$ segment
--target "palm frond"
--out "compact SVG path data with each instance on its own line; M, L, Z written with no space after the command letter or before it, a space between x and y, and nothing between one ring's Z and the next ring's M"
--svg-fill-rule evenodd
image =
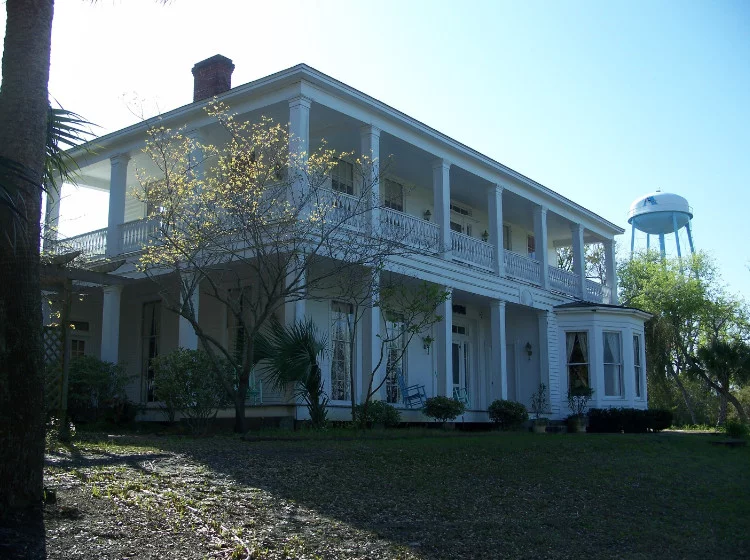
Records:
M61 108L50 107L48 112L46 154L43 184L59 190L62 182L75 183L79 167L73 158L65 151L86 141L92 135L90 131L91 123L79 115Z

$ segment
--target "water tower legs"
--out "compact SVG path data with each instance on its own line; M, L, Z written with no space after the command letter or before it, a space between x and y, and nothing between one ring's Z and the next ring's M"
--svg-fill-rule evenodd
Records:
M691 223L689 220L686 225L686 229L690 248L691 254L694 254L694 248L693 244L691 227Z
M634 244L636 225L636 221L634 218L631 223L631 260L634 252Z
M663 233L659 234L660 251L662 259L666 259L665 238Z
M674 232L676 243L678 258L681 259L681 250L679 236L679 232L677 226L677 221L676 214L672 213L672 219Z
M651 251L650 250L650 234L647 234L646 238L647 248L647 252Z

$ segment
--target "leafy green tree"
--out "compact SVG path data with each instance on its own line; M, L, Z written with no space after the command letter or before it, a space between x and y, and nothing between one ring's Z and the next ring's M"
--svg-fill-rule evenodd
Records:
M672 383L678 389L693 424L698 422L696 405L688 389L690 379L697 379L704 385L704 389L714 393L734 406L742 420L746 421L745 411L733 393L738 383L746 382L745 374L739 368L728 374L724 367L743 361L738 356L730 357L724 352L716 353L727 344L732 345L732 341L746 340L749 334L745 301L733 298L725 292L714 264L703 253L677 259L662 259L658 253L652 252L639 255L628 261L621 263L619 271L622 303L651 312L654 317L646 324L646 344L649 385ZM720 421L726 415L718 414ZM703 360L699 351L703 347Z

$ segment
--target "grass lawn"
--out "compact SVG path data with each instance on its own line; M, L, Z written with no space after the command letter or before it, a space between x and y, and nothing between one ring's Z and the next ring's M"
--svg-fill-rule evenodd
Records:
M244 441L231 437L197 438L85 435L70 449L49 454L45 484L57 488L57 505L46 507L47 544L49 558L606 558L750 558L750 448L711 447L712 436L697 434L599 435L538 435L523 433L498 433L403 437L399 430L394 438L333 440L315 438L296 441Z

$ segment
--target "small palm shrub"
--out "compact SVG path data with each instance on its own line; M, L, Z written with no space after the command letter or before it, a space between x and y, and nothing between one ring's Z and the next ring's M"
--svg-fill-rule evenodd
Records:
M383 401L372 401L367 406L366 412L363 404L357 405L355 409L355 421L358 426L378 425L382 425L388 428L394 428L398 426L400 422L400 412L393 406Z
M524 405L515 401L503 400L495 400L489 405L488 410L489 416L491 420L505 430L510 430L519 428L525 422L528 420L528 413Z
M465 412L465 404L455 399L442 396L427 398L423 410L425 415L441 422L445 422L449 420L453 420L457 417Z

